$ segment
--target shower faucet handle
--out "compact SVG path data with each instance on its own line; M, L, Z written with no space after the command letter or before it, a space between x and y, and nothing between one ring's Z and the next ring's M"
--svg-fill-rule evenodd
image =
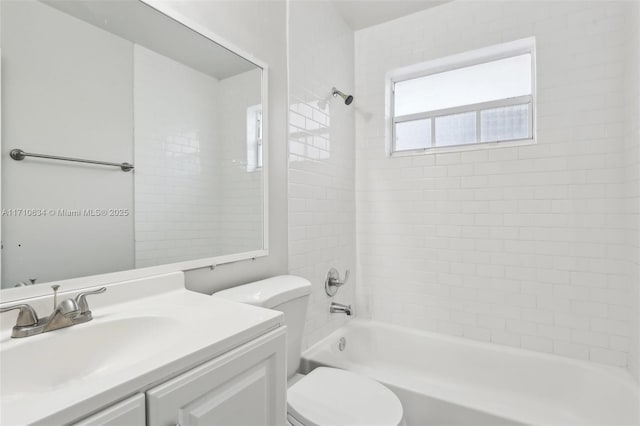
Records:
M335 268L331 268L328 273L325 282L325 290L328 296L334 296L337 292L339 288L345 284L348 280L350 272L347 268L344 280L341 280L339 273Z
M339 285L340 286L344 285L347 282L350 275L350 271L348 268L345 272L345 275L344 280L340 281L338 281Z
M350 270L346 269L345 276L344 280L340 280L339 272L334 268L331 268L328 274L327 278L330 282L330 285L338 287L340 287L345 284L348 280L350 274Z

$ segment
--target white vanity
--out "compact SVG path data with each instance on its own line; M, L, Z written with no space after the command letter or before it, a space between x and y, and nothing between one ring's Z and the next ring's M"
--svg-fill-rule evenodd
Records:
M282 313L224 300L185 290L182 272L107 285L107 292L90 297L93 321L25 338L10 338L18 311L2 314L0 346L0 385L1 391L0 424L8 426L29 424L124 425L214 425L247 424L275 425L284 424L286 416L285 328ZM19 300L32 306L41 317L52 311L52 295ZM61 287L57 300L75 296L79 290L65 292Z

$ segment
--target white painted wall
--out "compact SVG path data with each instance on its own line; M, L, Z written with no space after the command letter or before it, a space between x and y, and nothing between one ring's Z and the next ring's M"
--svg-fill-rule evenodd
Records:
M203 258L225 254L220 231L222 180L222 150L220 145L219 84L217 79L136 44L134 48L134 92L136 181L135 196L135 267L143 267Z
M1 22L3 102L11 107L2 109L2 209L43 209L48 212L46 217L3 217L2 287L10 287L32 277L44 282L133 268L133 216L117 217L68 217L52 216L49 210L119 208L133 210L133 173L124 173L118 168L78 164L28 158L19 163L8 156L11 148L20 148L28 152L119 162L132 162L133 117L131 100L132 86L132 45L127 42L37 1L4 2ZM69 269L70 258L75 266Z
M630 229L637 230L637 190L630 191L636 203L633 216L625 216L623 152L624 128L628 98L624 78L627 55L638 61L638 49L630 49L630 29L634 24L627 19L634 5L628 2L455 2L356 32L356 104L365 113L356 115L357 147L357 204L359 283L365 297L358 299L359 309L377 320L619 366L637 365L637 354L630 357L637 345L637 255L635 280L631 273L626 221L630 217ZM538 132L537 145L397 158L386 158L384 140L384 75L390 69L535 35L537 42ZM629 152L635 153L636 165L630 165L637 184L637 114L634 134L629 132Z
M330 96L333 85L350 94L354 88L353 60L354 56L353 33L337 13L330 2L290 2L289 30L290 80L289 116L289 273L307 278L313 285L303 344L305 348L330 333L346 321L346 316L328 313L331 300L352 305L355 301L356 268L355 261L355 169L354 113L358 100L350 106ZM327 296L324 289L326 274L331 267L336 267L343 277L346 269L351 269L351 278L332 300Z

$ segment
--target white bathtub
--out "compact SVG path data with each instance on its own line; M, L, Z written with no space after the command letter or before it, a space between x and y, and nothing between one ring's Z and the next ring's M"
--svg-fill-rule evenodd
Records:
M302 370L307 372L320 365L342 368L367 375L385 384L395 392L403 403L408 426L445 425L507 425L520 424L543 425L638 425L640 421L640 391L638 385L626 371L576 360L431 333L369 321L353 320L303 353ZM339 340L343 336L346 340L345 351L339 351Z

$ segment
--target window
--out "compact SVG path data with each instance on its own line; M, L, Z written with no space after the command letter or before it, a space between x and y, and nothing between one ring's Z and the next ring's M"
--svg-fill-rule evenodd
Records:
M388 103L391 119L391 134L390 152L437 150L441 148L487 143L497 143L511 141L533 140L534 130L534 78L534 39L526 39L437 60L394 71L388 75Z
M261 104L247 107L247 173L263 169L262 168L262 108Z

